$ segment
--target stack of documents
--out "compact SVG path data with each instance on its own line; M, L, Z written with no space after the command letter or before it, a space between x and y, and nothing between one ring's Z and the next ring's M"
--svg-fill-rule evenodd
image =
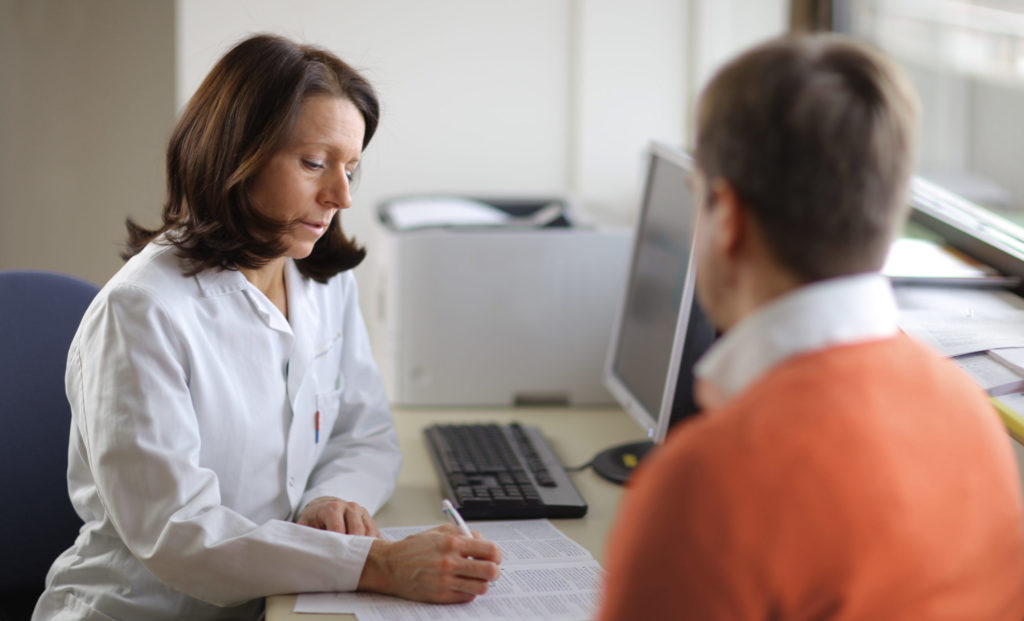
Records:
M954 360L986 390L1013 435L1024 442L1024 300L1010 292L993 290L915 289L897 289L896 293L901 312L899 321L901 329L908 334L931 345Z
M499 579L490 586L488 593L468 603L446 605L417 603L389 596L369 593L315 593L298 595L294 609L298 613L353 613L362 621L418 621L424 619L435 621L461 620L571 621L593 619L596 615L603 570L587 550L566 536L547 520L526 520L522 521L470 522L469 526L500 547L504 558ZM385 539L398 540L433 527L429 526L382 528L381 533Z
M395 230L402 231L431 228L488 227L521 228L541 228L549 225L566 215L564 205L555 202L542 207L527 215L515 216L504 210L482 201L463 197L441 196L427 196L416 198L396 199L387 204L384 210L388 220Z
M1024 349L1014 348L1015 349L994 350L969 354L955 358L956 362L965 370L987 391L990 396L999 397L1024 391L1024 373L1018 363L1024 356Z
M999 351L1024 348L1024 311L1010 311L1001 316L988 316L971 314L951 315L939 312L918 311L901 313L899 323L903 331L931 345L947 356L954 357L989 351Z

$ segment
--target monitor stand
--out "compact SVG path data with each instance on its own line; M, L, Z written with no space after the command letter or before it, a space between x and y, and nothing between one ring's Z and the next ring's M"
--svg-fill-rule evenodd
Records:
M611 447L601 452L593 459L592 466L595 472L604 478L614 483L623 484L627 481L638 464L653 446L651 441L640 441Z

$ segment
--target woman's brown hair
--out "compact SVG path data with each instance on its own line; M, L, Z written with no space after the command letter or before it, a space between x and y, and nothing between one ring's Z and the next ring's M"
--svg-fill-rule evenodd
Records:
M281 235L290 225L263 216L254 206L250 194L256 175L289 137L306 96L323 94L345 98L354 104L365 120L364 150L374 134L379 120L379 104L371 85L348 65L326 50L295 43L282 37L264 34L251 37L234 46L213 68L186 107L171 136L167 151L167 199L162 212L163 225L151 231L127 219L128 238L123 258L128 259L163 233L185 262L187 276L209 268L257 268L282 255ZM322 283L339 272L356 267L365 256L365 250L346 237L338 221L340 211L308 257L295 261L301 273Z

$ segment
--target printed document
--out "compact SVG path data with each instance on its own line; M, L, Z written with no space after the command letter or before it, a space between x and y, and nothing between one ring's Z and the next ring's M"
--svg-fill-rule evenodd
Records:
M945 355L950 357L1002 348L1024 348L1024 311L1016 310L1004 311L998 315L985 315L968 310L961 314L955 314L939 311L904 311L900 313L899 326L906 333L933 346Z
M979 352L960 356L952 359L964 370L991 396L999 396L1024 390L1024 377L1021 370L1009 364L996 352L1000 350L992 350L987 352ZM1015 348L1014 352L1021 351Z
M525 520L521 521L469 522L470 527L498 545L504 554L500 579L491 584L488 593L468 603L444 605L418 603L389 596L369 593L322 593L302 594L297 597L294 611L300 613L353 613L362 621L377 621L520 620L571 621L591 619L596 616L599 595L604 571L587 550L566 536L547 520ZM384 539L395 540L429 529L434 526L382 528L381 532Z

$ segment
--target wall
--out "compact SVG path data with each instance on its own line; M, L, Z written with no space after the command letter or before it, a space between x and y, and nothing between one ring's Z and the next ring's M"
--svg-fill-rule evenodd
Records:
M571 27L572 82L568 85L569 133L569 192L598 220L632 225L638 203L646 147L651 140L684 145L690 65L688 51L691 2L650 0L630 3L626 12L620 0L579 0L574 3Z
M101 284L122 264L118 256L124 237L123 219L129 215L140 217L158 212L163 196L163 148L174 117L173 41L174 9L172 2L136 2L132 0L91 0L87 2L0 0L0 253L0 269L49 269L73 274Z
M691 69L688 73L686 127L688 137L693 135L694 105L698 95L717 69L740 51L764 40L787 31L789 22L789 0L692 0L692 13L689 23L689 40L688 55Z
M127 0L0 0L0 253L0 268L59 269L102 284L119 266L125 216L156 225L164 193L163 150L176 115L214 62L236 41L255 31L273 31L327 47L362 69L379 90L384 107L383 123L367 154L356 207L346 215L346 227L371 248L369 268L356 270L366 299L372 297L373 208L386 197L411 193L562 194L575 198L585 216L631 226L637 205L644 147L651 139L686 144L692 96L717 64L740 47L783 29L785 0L639 0L626 4L613 0L525 0L509 3L450 0L430 4L408 0L189 0L138 2Z
M180 0L178 4L177 52L177 106L182 106L219 56L235 42L252 32L269 31L324 46L362 70L377 88L384 107L381 126L366 154L355 207L344 214L345 229L370 246L368 261L355 272L361 286L364 312L374 295L373 210L384 198L413 193L455 193L488 195L570 195L586 213L630 224L636 207L643 148L654 138L682 144L687 60L684 53L688 2L677 0L640 0L625 6L611 0L523 0L512 3L448 0L436 3L395 0L337 2L310 0L289 3L234 0Z

